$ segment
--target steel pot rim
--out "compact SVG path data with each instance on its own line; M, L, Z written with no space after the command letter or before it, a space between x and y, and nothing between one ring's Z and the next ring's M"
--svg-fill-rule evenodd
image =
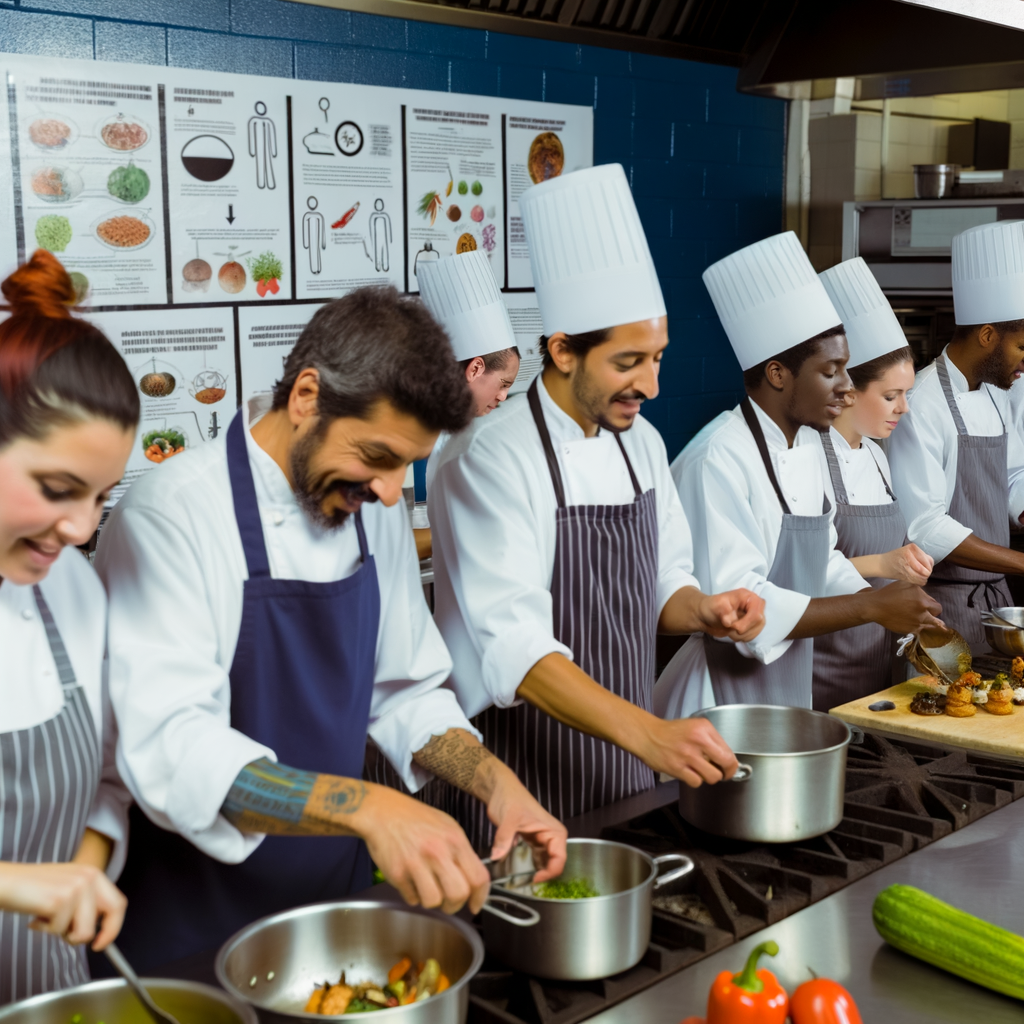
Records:
M90 993L121 989L131 992L127 982L119 977L94 980L70 987L37 994L0 1007L0 1021L23 1011L44 1006L80 992ZM172 988L209 995L213 999L226 1002L245 1024L258 1024L258 1017L253 1005L241 999L229 990L216 988L207 984L184 979L144 976L139 979L146 988ZM132 994L133 1001L138 1002Z
M251 1008L255 1007L282 1016L305 1020L324 1020L327 1015L283 1010L240 992L227 975L225 967L227 958L243 941L269 925L298 918L316 916L332 910L394 910L431 918L458 931L467 942L473 953L472 962L460 979L432 999L450 995L456 996L461 988L466 987L479 971L485 956L483 941L474 929L456 916L443 914L437 911L388 900L337 900L308 904L265 916L245 926L225 941L219 950L215 962L215 974L219 983L229 996ZM375 1019L385 1020L394 1015L421 1008L423 1004L412 1003L407 1005L344 1015L348 1018L372 1013ZM327 1019L338 1019L336 1014Z
M597 903L601 901L610 901L636 892L649 884L658 877L658 866L655 859L639 848L615 841L582 837L567 839L567 845L588 845L608 847L620 847L640 856L648 862L649 870L647 877L635 886L614 893L576 899L561 899L525 894L513 889L507 889L499 884L496 888L501 892L511 894L514 898L549 905L571 906Z
M691 718L708 718L707 712L715 711L724 708L747 709L763 709L797 711L810 715L824 718L841 726L846 729L846 737L834 745L816 748L812 750L785 752L758 752L732 749L738 760L745 760L751 758L792 758L815 757L825 754L837 752L850 744L853 734L848 724L841 719L816 710L780 705L752 704L730 704L728 705L718 705L702 709L692 714Z

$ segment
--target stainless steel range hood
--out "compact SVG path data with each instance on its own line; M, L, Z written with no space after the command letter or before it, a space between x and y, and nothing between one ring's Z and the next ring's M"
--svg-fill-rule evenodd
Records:
M857 78L859 99L1024 87L1024 4L1024 0L290 0L303 3L737 66L741 69L738 85L742 91L793 98L809 98L814 79Z

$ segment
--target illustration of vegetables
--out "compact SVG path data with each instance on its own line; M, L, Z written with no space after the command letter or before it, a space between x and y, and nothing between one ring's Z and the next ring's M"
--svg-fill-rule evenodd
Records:
M282 277L283 271L281 260L273 253L269 251L265 251L254 258L250 258L246 260L252 280L257 281L256 291L260 297L264 297L269 292L276 295L279 291L278 280Z
M470 215L472 220L478 223L482 223L484 219L484 211L481 205L477 205L472 208Z
M482 231L482 247L488 253L492 252L496 246L496 229L493 223L485 226Z
M150 188L150 180L146 172L132 164L114 169L108 177L107 188L109 193L116 198L128 203L137 203L148 195Z
M332 229L337 229L344 228L354 217L360 206L360 202L358 200L342 217L331 225Z
M454 185L454 180L450 165L449 163L448 167L449 173L449 181L446 190L445 194L446 198L450 196Z
M37 220L35 227L35 238L40 247L53 252L64 252L72 237L72 230L68 218L60 215L44 215Z
M151 461L159 463L185 450L186 444L186 439L180 432L173 429L158 429L146 433L142 439L142 446L145 457Z
M429 217L430 223L433 226L439 213L443 207L443 201L439 193L435 191L429 191L422 196L418 208L418 213L425 218Z
M482 184L479 180L475 180L472 184L471 189L473 195L478 196L482 194L483 188Z
M459 195L466 195L469 190L469 185L465 180L459 181L458 190Z

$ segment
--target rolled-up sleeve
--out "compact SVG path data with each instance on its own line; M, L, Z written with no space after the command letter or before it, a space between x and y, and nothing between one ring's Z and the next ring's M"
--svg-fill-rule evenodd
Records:
M444 551L444 562L457 607L481 665L481 684L492 704L507 708L516 702L516 691L529 670L545 656L557 652L572 660L572 651L554 638L552 597L549 590L551 567L540 539L542 530L528 496L538 489L525 479L523 467L505 451L500 458L475 441L465 453L438 468L432 517L434 534Z
M425 602L413 540L402 509L388 510L389 534L383 546L394 565L380 568L389 575L389 585L382 587L382 603L376 653L375 679L370 711L369 734L413 793L433 777L413 761L413 754L423 748L432 737L459 727L482 739L470 723L451 690L441 688L452 670L452 660Z
M122 778L147 815L160 826L180 833L207 854L228 864L242 861L262 842L262 835L239 832L219 812L234 780L245 765L264 756L276 760L274 751L230 727L230 687L227 670L218 663L218 643L204 577L195 549L171 517L148 507L117 507L102 532L95 565L110 596L108 643L110 695L119 725L117 764Z
M734 464L728 452L721 452L690 464L679 486L695 489L694 498L702 504L709 562L707 586L712 594L743 587L756 593L765 600L765 626L754 642L736 644L737 652L768 665L783 655L791 642L787 638L803 615L810 601L809 596L780 587L767 579L771 568L762 539L762 526L758 523L742 466Z
M889 441L889 459L892 470L893 486L906 517L908 538L938 562L942 560L973 532L947 513L947 467L952 459L955 473L956 447L956 432L948 431L940 416L933 414L931 396L927 394L911 395L910 410L904 415Z

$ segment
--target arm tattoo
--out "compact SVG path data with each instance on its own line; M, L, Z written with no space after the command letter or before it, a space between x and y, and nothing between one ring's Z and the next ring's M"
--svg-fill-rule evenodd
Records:
M352 834L352 830L338 820L357 811L367 792L362 781L295 769L263 758L246 766L236 777L220 812L241 831L273 834L315 835Z
M442 736L433 736L422 749L414 754L414 760L436 776L445 780L465 791L476 795L474 784L479 767L489 760L494 759L494 755L464 730L451 729Z

